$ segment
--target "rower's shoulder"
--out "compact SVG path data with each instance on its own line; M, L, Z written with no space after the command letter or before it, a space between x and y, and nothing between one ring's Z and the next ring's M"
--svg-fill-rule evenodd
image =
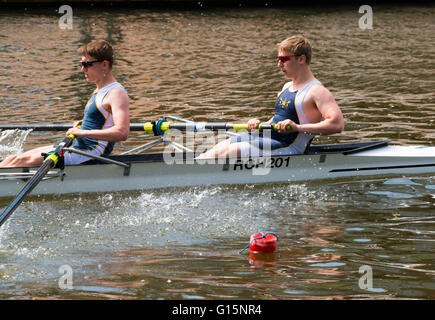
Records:
M127 94L127 93L126 89L122 86L116 86L118 87L113 87L109 92L119 93L123 93Z
M308 95L311 96L315 97L326 96L332 95L332 94L329 89L324 86L320 81L316 81L318 82L313 83L309 89L308 91Z
M112 97L117 97L121 96L122 97L127 97L128 99L128 94L127 90L121 85L122 84L116 83L119 84L113 87L109 90L108 95Z
M129 110L130 100L126 90L121 86L112 87L105 97L103 101L103 103L106 107L114 109L112 108L115 108L121 110L121 109L125 110Z

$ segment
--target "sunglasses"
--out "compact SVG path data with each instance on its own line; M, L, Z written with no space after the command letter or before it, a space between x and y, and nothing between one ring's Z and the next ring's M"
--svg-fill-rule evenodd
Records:
M290 55L288 56L278 56L278 60L282 63L284 63L290 60L290 58L299 56L301 55Z
M87 70L87 68L92 66L94 64L92 63L101 62L104 60L93 60L91 61L80 61L82 67L86 68Z

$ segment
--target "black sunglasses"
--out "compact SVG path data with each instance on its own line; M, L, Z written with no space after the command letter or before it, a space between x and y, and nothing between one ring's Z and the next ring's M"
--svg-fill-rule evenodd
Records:
M92 63L101 62L105 60L93 60L91 61L80 61L80 62L82 66L83 67L87 69L87 68L92 66L94 64Z

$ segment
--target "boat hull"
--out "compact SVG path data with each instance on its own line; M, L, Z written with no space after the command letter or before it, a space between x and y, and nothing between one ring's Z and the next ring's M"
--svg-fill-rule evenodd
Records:
M129 169L113 164L91 164L66 167L63 171L55 170L50 171L48 178L40 182L32 192L33 195L48 195L142 190L158 188L200 186L227 184L256 184L279 183L361 176L409 175L435 173L435 147L409 147L391 146L387 145L373 150L364 150L360 152L318 153L300 155L248 158L241 159L200 161L184 156L179 159L160 154L149 157L127 159L126 163L130 165ZM0 170L2 177L0 181L0 197L11 197L16 195L26 183L28 178L21 175L31 176L32 171L25 173L26 168L5 168Z

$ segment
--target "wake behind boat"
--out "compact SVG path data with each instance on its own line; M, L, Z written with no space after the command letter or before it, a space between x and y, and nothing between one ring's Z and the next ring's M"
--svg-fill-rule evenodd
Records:
M90 163L65 167L64 169L51 169L44 178L32 191L32 195L51 195L81 193L110 192L159 188L201 186L225 184L254 184L281 183L349 177L372 176L430 174L435 172L435 146L393 146L388 140L320 145L313 145L308 148L305 154L242 158L195 160L196 154L191 150L162 137L154 141L126 152L122 155L114 155L107 158L96 157ZM34 175L37 168L1 168L0 173L0 197L14 197ZM196 125L192 122L186 120L180 124L163 123L166 131L172 128L198 130L230 128L240 129L228 124ZM140 149L142 153L154 146L165 142L171 144L178 151L170 153L127 154ZM155 124L148 123L141 126L147 131L155 131Z

